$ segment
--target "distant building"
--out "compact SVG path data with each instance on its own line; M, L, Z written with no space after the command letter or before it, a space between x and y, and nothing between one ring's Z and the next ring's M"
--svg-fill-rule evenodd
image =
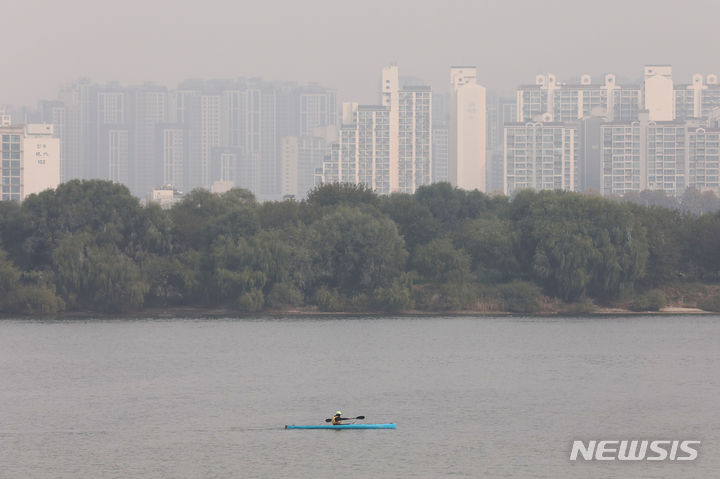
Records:
M88 171L92 178L97 178L129 185L130 181L130 172L134 162L134 140L132 128L129 118L129 99L128 92L116 85L109 85L97 91L95 107L96 121L94 125L94 141L95 161L90 163Z
M380 106L359 105L355 103L344 103L343 108L342 121L340 129L339 141L336 147L331 148L331 155L329 161L324 164L323 173L323 182L328 183L338 182L343 183L364 184L380 194L390 194L390 107Z
M164 209L168 209L178 202L182 200L182 193L171 185L166 185L153 188L148 195L148 201L152 203L157 203Z
M505 171L504 148L499 148L488 152L487 157L487 167L486 171L487 193L504 193Z
M668 65L655 65L651 66L645 66L644 71L643 93L644 109L648 111L650 121L673 121L675 118L675 112L674 95L672 73L672 67Z
M304 198L315 185L315 171L322 168L324 161L329 154L328 142L316 129L317 136L289 137L283 138L281 149L281 188L283 196L291 195L295 198Z
M701 191L713 191L720 195L720 129L706 126L700 121L682 121L656 122L648 120L648 113L644 112L638 121L631 124L609 123L601 125L602 149L602 178L601 193L622 195L628 192L646 190L661 190L672 196L681 196L687 188L695 188Z
M632 123L612 122L600 125L601 151L601 164L597 170L600 177L600 192L604 195L614 194L623 195L628 192L639 191L647 188L647 184L641 171L641 160L642 154L641 149L644 142L641 138L641 133L644 137L647 133L638 121Z
M130 89L130 94L132 134L134 141L133 161L129 176L129 187L134 194L141 197L156 184L167 184L165 180L158 175L161 170L158 165L162 160L157 155L159 143L165 140L159 133L158 125L167 124L168 112L168 93L167 88L153 85L145 85Z
M383 68L381 80L381 105L361 105L349 102L343 104L339 139L336 144L331 145L328 159L323 164L322 181L326 183L339 182L365 185L380 194L399 192L414 193L417 187L431 183L433 171L432 126L432 92L428 86L405 86L400 89L397 65Z
M282 139L281 150L281 190L283 198L288 197L296 198L298 194L298 172L299 154L298 137L286 137Z
M450 72L452 93L449 138L449 182L454 186L469 190L487 191L486 176L486 152L487 148L486 139L486 92L485 88L476 83L476 67L452 67Z
M298 100L298 110L299 122L297 136L303 137L309 137L314 136L317 128L324 128L333 125L337 125L337 114L336 91L318 86L310 86L301 89L297 92Z
M675 100L675 117L679 119L696 118L707 118L712 115L713 110L720 108L720 87L717 74L709 74L704 78L702 74L697 73L693 75L692 80L690 84L682 84L674 86Z
M399 92L398 163L398 184L395 191L407 193L414 193L418 186L427 185L432 182L432 103L432 93L430 87L424 86L406 86Z
M5 108L0 108L0 127L2 127L11 126L12 122L11 115L7 112Z
M446 125L439 124L433 127L432 134L432 182L449 182L449 131Z
M523 85L518 88L516 96L516 117L519 122L536 120L543 115L548 115L549 121L554 122L575 121L589 114L598 107L606 111L610 120L629 121L637 119L637 114L641 107L641 87L636 85L618 85L614 74L605 75L603 83L593 85L591 76L586 74L581 75L580 82L569 84L558 82L554 74L537 74L534 85Z
M60 140L53 137L53 126L49 124L29 124L25 126L8 126L0 127L0 145L2 160L1 166L0 199L5 200L22 201L29 195L57 187L60 182Z
M219 194L225 193L236 187L232 182L219 180L212 183L210 189L210 193Z
M155 145L156 151L155 157L156 161L154 162L155 172L154 177L158 179L161 185L170 185L182 191L186 191L188 183L185 177L186 171L185 165L188 161L189 155L189 135L186 127L180 123L171 124L167 123L160 123L156 125Z
M671 196L681 196L687 188L720 192L717 180L718 162L717 130L720 125L720 89L716 75L694 75L691 84L675 86L670 65L646 65L643 71L643 80L639 85L617 84L614 75L607 74L603 84L593 84L589 75L583 75L579 84L558 83L553 74L537 75L535 85L525 85L518 88L516 112L519 118L542 126L577 130L576 136L574 188L580 190L593 189L607 195L621 195L646 189L662 191ZM567 155L558 153L559 146L546 145L541 153L535 153L534 162L519 161L527 156L523 151L537 146L539 139L524 138L529 143L517 142L519 133L517 125L505 123L505 131L510 139L506 144L506 170L508 190L519 187L522 170L534 175L549 152L554 151L558 159L567 160ZM536 182L534 188L546 188Z
M565 123L539 122L530 122L526 123L507 123L505 127L505 155L506 175L504 193L511 194L518 190L526 188L575 191L576 173L576 144L578 136L578 126Z

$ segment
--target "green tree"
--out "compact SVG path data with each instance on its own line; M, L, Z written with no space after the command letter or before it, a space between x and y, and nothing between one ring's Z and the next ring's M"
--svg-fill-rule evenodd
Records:
M681 200L681 209L688 213L696 216L700 216L708 213L717 212L720 208L720 200L713 191L708 191L702 192L694 188L688 188L683 194Z
M423 280L427 282L433 282L459 284L464 284L469 278L471 260L469 255L463 250L455 248L449 238L436 239L425 245L421 245L416 250L412 262L413 266Z
M323 285L338 289L343 293L370 292L378 286L387 286L403 272L407 256L402 239L398 233L396 225L387 217L370 214L359 209L346 206L339 206L311 225L312 234L310 244L317 286Z
M181 202L174 205L170 211L176 247L183 249L191 248L199 250L207 247L215 237L221 234L229 234L246 236L251 235L258 229L257 216L252 213L257 204L253 195L249 191L241 189L234 189L222 194L215 194L203 189L195 189L186 195ZM244 231L247 227L251 231Z
M96 245L90 233L82 233L74 235L67 235L60 241L58 246L53 252L53 266L59 291L66 303L72 308L111 312L126 312L136 310L143 306L148 287L142 276L140 269L134 261L111 244Z
M377 206L379 202L379 197L371 188L363 184L339 183L319 185L309 192L307 199L308 204L314 207L325 207L343 205L354 206L356 207L363 204Z
M702 216L691 221L687 220L686 235L680 236L680 242L684 236L687 253L682 256L683 260L687 258L693 276L701 280L715 282L720 281L720 248L717 241L720 237L720 213L716 213ZM680 248L680 244L675 244L675 248Z
M454 227L462 216L463 205L461 199L464 195L464 191L453 188L449 183L442 182L420 187L415 192L415 200L421 205L427 208L438 222L445 228Z
M200 269L200 253L194 250L190 250L180 254L167 255L163 256L153 255L147 258L142 264L142 272L148 287L148 294L146 300L149 304L167 306L172 305L187 304L198 297L198 293Z
M468 252L471 257L471 270L475 272L480 280L488 282L500 282L518 276L519 266L512 247L516 243L515 234L509 221L492 216L484 218L470 219L463 222L454 234L456 246Z
M10 262L4 250L0 249L0 312L5 313L38 314L52 314L64 309L64 303L57 296L52 286L48 284L40 275L25 274L18 268Z
M412 252L418 245L426 243L437 237L440 232L440 225L433 216L428 207L417 202L414 197L408 194L394 193L384 199L381 210L395 222L408 250Z
M632 288L635 281L643 276L648 255L648 248L644 230L630 213L630 208L602 198L562 192L543 191L538 193L522 192L517 195L511 206L510 215L516 222L517 251L520 264L529 267L529 277L542 284L549 295L556 296L568 301L576 300L586 295L614 297L624 288Z

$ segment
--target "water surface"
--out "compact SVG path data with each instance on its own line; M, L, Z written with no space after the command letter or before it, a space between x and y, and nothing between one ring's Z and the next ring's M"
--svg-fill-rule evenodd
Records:
M214 319L66 321L0 320L0 478L198 478L203 477L274 478L394 477L591 478L683 478L716 477L720 466L720 350L720 316L631 316L627 317L559 318L507 317ZM575 439L701 439L700 457L696 462L628 463L569 462L570 443ZM284 424L318 424L339 408L347 415L365 415L368 422L397 422L398 430L315 431L285 430Z

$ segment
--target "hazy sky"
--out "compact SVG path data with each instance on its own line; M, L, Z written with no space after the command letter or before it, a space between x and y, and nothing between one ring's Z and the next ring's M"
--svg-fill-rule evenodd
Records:
M97 82L117 80L124 84L149 81L173 87L184 78L259 76L269 80L317 81L339 90L342 99L375 103L381 66L394 62L400 66L400 75L425 78L437 92L447 90L449 65L478 65L479 79L490 89L511 92L519 83L533 83L536 72L554 72L560 80L572 80L587 72L595 76L611 71L621 77L638 78L647 63L672 63L676 82L689 82L692 72L720 73L720 0L514 0L434 1L412 0L295 0L291 1L219 0L113 0L17 0L4 2L0 19L0 31L5 41L0 54L0 103L33 104L40 98L55 98L59 85L85 77Z

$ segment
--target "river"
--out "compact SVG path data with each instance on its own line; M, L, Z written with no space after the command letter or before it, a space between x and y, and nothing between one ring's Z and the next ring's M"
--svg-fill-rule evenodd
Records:
M0 328L0 478L332 478L338 477L409 478L467 477L510 478L717 478L720 462L720 322L719 316L635 316L567 318L545 317L335 317L232 319L1 320ZM640 439L700 440L699 458L693 462L569 461L572 441ZM284 430L286 424L323 424L338 408L347 416L366 415L366 422L397 422L398 430Z

